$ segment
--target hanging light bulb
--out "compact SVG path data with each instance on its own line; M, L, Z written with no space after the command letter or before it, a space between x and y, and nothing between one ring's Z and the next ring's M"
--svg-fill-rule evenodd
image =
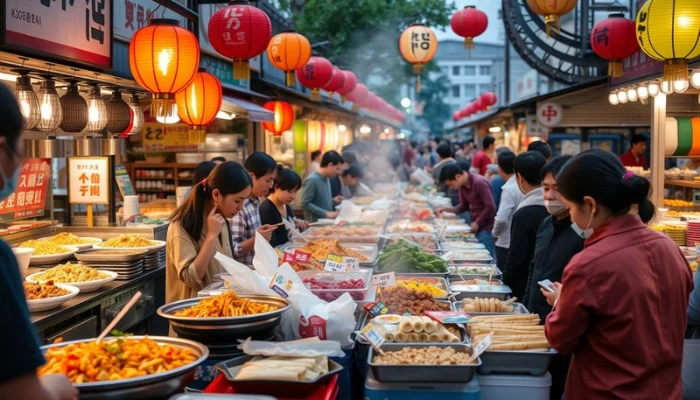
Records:
M620 104L625 104L627 103L629 99L628 100L627 92L623 89L624 90L620 90L617 94L617 97Z
M131 91L131 97L128 103L133 113L131 130L128 133L128 135L135 135L141 132L144 126L144 116L143 109L141 108L138 96L135 91Z
M15 93L16 97L20 106L21 111L25 119L25 129L33 129L38 125L40 118L40 110L37 96L33 90L31 84L31 80L26 70L14 70L21 75L16 79Z
M650 82L647 87L649 95L649 96L653 97L657 97L660 93L660 87L658 83L656 82Z
M613 92L611 92L608 97L609 101L610 104L616 106L614 105L619 105L620 102L619 101L617 95L617 93Z
M107 114L105 101L102 98L100 89L97 84L90 84L91 87L88 99L88 123L86 129L90 132L99 132L103 130L107 124Z
M631 88L627 90L627 94L628 100L632 102L636 102L638 99L638 97L637 92L635 88Z
M691 83L694 88L700 89L700 69L694 71L691 76Z
M69 79L65 81L70 85L66 89L66 94L62 96L60 100L63 113L63 120L60 126L61 130L65 132L75 133L80 132L87 126L87 111L88 109L86 100L80 95L77 81L73 79Z
M671 83L671 82L665 80L663 81L662 81L660 86L661 90L661 93L663 93L667 95L673 94L674 90L673 91L673 86Z
M673 81L673 88L675 93L684 93L688 89L690 84L688 79L684 78L680 78L682 79L677 79Z
M649 91L647 87L647 86L642 85L638 87L637 86L636 92L637 90L637 94L640 100L647 100L649 97Z
M63 113L58 94L55 87L55 81L49 75L43 77L44 79L37 97L39 102L40 116L39 122L37 126L40 131L47 132L51 132L56 130L60 125L63 119Z
M172 107L169 107L167 111L164 115L156 115L156 121L162 124L174 124L180 121L180 118L178 114L177 104L172 104Z

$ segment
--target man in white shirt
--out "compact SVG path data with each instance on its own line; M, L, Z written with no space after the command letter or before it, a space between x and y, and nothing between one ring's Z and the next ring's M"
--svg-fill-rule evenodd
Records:
M524 195L518 187L514 173L514 161L516 157L514 153L509 151L504 151L498 157L498 165L499 175L507 182L503 185L500 202L495 219L492 234L496 239L495 246L496 261L498 268L502 271L508 256L511 238L510 235L510 228L512 217L516 210Z

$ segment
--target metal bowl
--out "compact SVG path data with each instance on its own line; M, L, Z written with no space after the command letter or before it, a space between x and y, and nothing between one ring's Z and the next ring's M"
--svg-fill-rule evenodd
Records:
M285 299L278 297L254 295L241 295L238 297L249 299L256 302L277 306L279 309L270 312L244 316L236 317L202 318L175 316L174 313L183 309L194 306L206 298L193 298L178 301L161 306L157 311L158 315L170 321L173 325L178 324L180 326L209 326L222 325L231 326L244 324L267 320L277 317L277 319L287 310L291 307L290 303Z
M191 349L198 355L197 360L184 366L165 372L139 377L120 380L83 383L73 385L80 391L80 400L104 399L109 400L126 398L135 400L159 398L166 397L181 390L193 379L195 368L209 357L209 351L204 345L188 340L176 338L156 336L147 337L160 344L166 344ZM48 348L61 347L71 344L87 342L95 339L84 339L45 346L41 348L44 353ZM147 336L131 336L121 338L125 340L143 339Z
M245 339L249 337L258 338L263 338L271 336L271 332L279 325L281 319L280 315L266 320L245 323L243 324L219 325L192 325L171 321L171 326L174 332L180 337L196 341L206 345L219 344L237 343L237 339Z

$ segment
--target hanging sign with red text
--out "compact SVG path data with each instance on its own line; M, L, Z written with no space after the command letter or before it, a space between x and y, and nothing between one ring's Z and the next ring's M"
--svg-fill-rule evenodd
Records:
M10 215L14 219L32 217L44 215L48 186L51 180L50 167L50 159L30 158L23 161L16 191L6 199L0 202L0 215Z
M68 162L68 191L70 204L108 204L109 200L109 190L111 179L111 171L109 167L109 157L69 157Z

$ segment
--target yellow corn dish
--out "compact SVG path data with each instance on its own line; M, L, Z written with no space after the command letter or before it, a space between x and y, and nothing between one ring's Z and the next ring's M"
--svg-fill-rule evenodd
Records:
M55 244L62 245L80 245L85 244L92 243L92 241L86 240L79 237L71 233L66 232L62 232L47 239L47 241Z
M130 235L124 234L111 239L107 240L100 245L100 247L109 248L134 248L154 246L154 242L150 240L146 239L141 236L137 235Z
M71 249L61 246L57 244L46 241L31 240L27 240L16 247L21 247L32 248L35 250L32 256L39 256L61 254L67 253L71 252Z
M34 276L33 279L40 281L52 280L57 283L75 283L93 281L108 278L109 276L90 267L85 266L81 264L73 264L69 262L49 269L42 273Z
M38 369L39 376L51 374L65 374L73 384L101 381L112 381L132 378L160 373L175 369L191 363L197 360L196 354L190 349L169 345L161 345L147 337L140 339L134 339L124 338L105 340L99 343L93 341L73 344L48 349L45 355L46 364Z

